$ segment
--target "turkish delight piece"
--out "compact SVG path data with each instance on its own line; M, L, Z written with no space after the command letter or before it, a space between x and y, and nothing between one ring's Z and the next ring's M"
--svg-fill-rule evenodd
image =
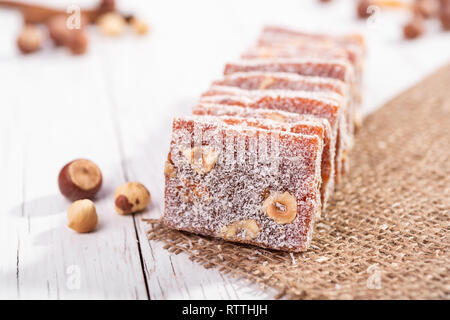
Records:
M264 59L242 60L227 64L224 71L225 76L231 74L238 72L252 72L256 71L265 72L284 72L297 74L305 76L309 76L338 79L342 81L348 85L348 94L343 96L347 101L346 103L348 106L346 111L347 125L352 135L354 124L354 109L353 105L355 100L355 93L354 74L353 67L347 61L342 59L338 60L311 58L278 58L276 59Z
M264 71L262 72L282 72L295 73L300 75L332 78L340 80L348 83L352 83L354 75L353 67L344 59L325 59L311 57L313 58L287 58L265 59L255 59L239 60L235 62L227 63L224 70L225 75L237 72Z
M365 39L360 34L354 34L339 36L335 36L319 34L310 34L286 28L274 26L266 26L261 35L258 42L258 47L262 47L271 48L270 53L265 52L265 56L270 55L273 57L301 57L307 55L314 55L318 54L323 57L333 58L342 57L342 53L338 51L344 51L344 55L354 68L355 73L355 77L353 89L355 105L357 107L361 104L362 90L362 78L363 68L366 51ZM250 59L252 55L255 56L254 52L249 52L246 57ZM323 52L317 53L318 50Z
M345 104L339 95L329 93L280 90L246 90L234 87L220 86L213 86L201 96L200 103L211 103L240 106L258 109L272 109L303 114L310 114L328 120L332 129L333 136L336 140L335 171L335 178L336 184L340 179L342 174L348 171L349 164L347 156L352 144L352 138L349 134L347 127Z
M303 42L301 41L292 41L290 42L283 42L271 44L257 45L246 49L241 56L241 59L265 59L288 58L298 58L302 57L336 59L341 59L348 60L353 66L353 62L349 59L346 51L330 42L320 43L308 41Z
M319 46L338 47L343 49L346 51L348 59L354 64L358 61L362 61L367 51L365 41L363 36L359 34L339 35L328 35L307 33L282 27L274 26L266 26L263 31L258 41L258 45L283 45L311 47L312 46Z
M272 72L240 72L227 75L222 79L213 82L213 85L237 87L246 90L291 90L336 93L342 97L341 101L346 107L345 115L347 123L347 127L349 134L349 147L351 148L353 144L354 126L354 103L349 92L349 85L339 80L328 78L302 76L292 73ZM335 98L335 95L331 94L328 98Z
M267 72L255 71L253 72L238 72L227 75L222 79L213 82L213 85L228 86L238 87L242 89L251 90L265 90L269 89L274 90L289 90L333 92L341 95L342 96L348 94L348 85L339 80L330 78L307 76L302 76L294 73L272 72Z
M331 128L328 120L308 115L304 115L276 110L262 109L255 109L236 106L213 104L197 104L193 109L193 115L219 116L219 120L228 123L239 120L239 125L255 126L263 129L284 131L309 135L316 135L323 138L324 143L321 166L321 171L322 183L321 190L322 212L326 209L328 199L334 190L334 161L336 141L332 134ZM238 118L246 118L245 121ZM235 118L230 120L230 116Z
M320 166L323 147L320 137L228 124L203 117L175 118L173 125L171 145L166 170L164 224L172 228L237 242L247 243L267 248L294 252L307 250L311 240L316 213L320 208Z

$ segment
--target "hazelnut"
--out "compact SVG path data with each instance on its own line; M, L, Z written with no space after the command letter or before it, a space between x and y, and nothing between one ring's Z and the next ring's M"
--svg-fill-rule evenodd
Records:
M95 206L92 201L87 199L74 201L68 210L68 220L69 222L68 227L80 233L84 233L89 232L95 229L98 222L98 218Z
M17 43L18 47L22 53L26 54L31 53L37 51L41 48L43 37L42 33L39 29L34 26L30 25L26 25L22 30L18 36Z
M73 29L75 30L71 30L71 36L68 40L66 46L71 50L72 54L78 55L83 54L87 51L88 45L88 39L87 35L83 30L79 29Z
M166 161L164 171L165 176L171 178L175 177L176 175L175 169L173 165L173 164L168 161Z
M116 5L115 0L102 0L97 10L103 13L112 12L116 10Z
M115 191L115 207L116 211L120 214L128 214L137 212L142 210L146 208L150 202L151 198L150 192L146 188L145 186L138 182L128 182L118 187Z
M66 164L60 171L58 179L59 189L63 195L72 200L76 200L88 198L92 198L97 194L101 187L102 183L102 174L98 166L92 161L84 159L77 159Z
M144 21L140 19L133 17L132 17L129 22L132 28L135 32L136 33L140 35L144 35L148 33L150 28L149 29L149 25Z
M48 20L47 25L49 32L50 37L56 46L66 46L74 54L82 54L86 52L88 47L88 39L87 35L85 31L85 27L87 19L83 15L81 21L81 25L79 29L69 29L67 26L67 22L68 16L63 14L52 17Z
M276 193L271 193L263 203L263 209L267 215L277 223L280 224L288 224L292 222L295 218L297 214L297 199L288 192L281 193L275 192Z
M265 78L260 84L259 89L262 90L266 89L271 86L274 82L275 80L272 78Z
M187 149L182 152L183 156L187 159L192 166L195 171L199 174L205 174L210 172L214 167L217 161L219 153L213 149L209 147L196 147Z
M403 33L405 38L408 39L413 39L418 37L423 34L424 30L423 20L421 17L417 16L413 18L413 20L406 24L403 29Z
M446 2L442 2L441 7L440 13L440 17L441 25L444 30L450 30L450 1Z
M97 24L104 35L111 36L117 36L123 33L126 25L126 21L125 20L120 14L114 12L110 12L100 16L97 21Z
M271 113L267 113L264 115L265 119L267 119L279 122L286 122L286 119L284 115L274 112L269 112Z
M429 18L434 17L438 15L440 9L440 5L438 0L416 0L416 1L413 8L415 13L420 15L425 18Z
M223 238L229 240L236 238L236 237L240 231L244 234L242 236L244 240L248 240L256 238L260 232L260 228L256 220L252 219L248 219L244 220L239 220L221 228L220 232Z
M370 0L359 0L357 6L357 14L359 18L368 18L371 14L368 10L369 7L374 4L374 1Z

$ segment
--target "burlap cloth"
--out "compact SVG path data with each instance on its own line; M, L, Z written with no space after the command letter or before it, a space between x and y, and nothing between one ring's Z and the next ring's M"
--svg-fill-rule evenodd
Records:
M170 252L188 254L190 258L207 268L214 267L225 273L244 278L279 290L279 297L304 299L450 299L449 215L450 205L450 64L391 101L365 119L363 127L357 135L355 146L351 156L352 170L344 180L330 202L326 217L316 225L310 250L304 253L292 254L261 249L255 247L224 242L168 229L154 221L150 221L149 236L151 240L162 241Z

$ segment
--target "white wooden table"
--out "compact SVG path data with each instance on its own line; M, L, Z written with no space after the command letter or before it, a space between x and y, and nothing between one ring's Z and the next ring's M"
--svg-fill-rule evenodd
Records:
M89 54L74 58L61 49L51 50L50 45L40 53L25 57L20 55L15 48L15 38L20 26L20 15L0 10L0 298L75 299L79 298L162 299L257 299L274 297L274 290L261 291L257 286L221 274L216 270L206 270L183 255L173 255L163 249L161 243L146 240L147 225L141 219L145 217L158 217L163 211L163 166L168 149L171 119L175 114L188 114L195 100L212 80L219 77L225 62L233 59L254 40L263 24L268 23L289 25L307 30L335 32L359 30L368 36L370 54L367 63L364 111L369 112L450 59L450 35L436 31L430 35L414 42L402 42L399 27L406 17L405 13L384 13L373 26L354 19L353 1L341 0L327 6L314 1L223 1L122 1L122 8L135 13L151 22L154 31L143 39L129 33L120 39L106 39L93 29ZM104 186L96 203L100 224L95 233L77 234L66 227L66 211L70 203L59 194L56 181L59 170L67 161L84 156L98 163L104 173ZM113 210L113 190L126 180L139 180L148 187L152 195L152 204L146 212L132 216L119 216ZM430 24L430 30L439 29L437 24ZM93 1L77 1L87 5Z

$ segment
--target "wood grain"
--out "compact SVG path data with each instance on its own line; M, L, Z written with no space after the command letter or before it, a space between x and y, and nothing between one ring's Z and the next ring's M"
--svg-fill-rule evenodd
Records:
M128 12L136 12L152 23L153 33L144 39L128 33L120 39L102 38L96 30L92 30L90 51L85 56L73 57L62 49L53 50L48 43L42 52L25 57L17 53L14 43L21 21L19 15L0 10L0 180L0 298L74 299L78 298L123 299L270 299L276 293L221 274L216 270L206 270L183 255L171 255L157 243L147 241L145 224L141 218L160 216L163 209L163 165L168 149L171 119L174 115L187 114L201 91L206 89L212 80L219 77L225 62L234 58L254 40L263 23L279 23L310 30L325 31L328 27L313 17L320 16L337 22L336 31L360 30L366 33L370 42L370 55L367 65L365 112L369 112L446 61L450 52L448 35L440 34L405 44L395 37L390 25L377 33L354 19L348 2L337 2L326 9L314 2L309 3L301 1L261 2L256 12L251 2L231 1L220 3L208 1L189 2L181 1L145 2L134 0L121 3ZM67 228L66 211L70 203L59 195L56 180L59 169L67 162L78 157L86 157L98 163L104 174L104 186L96 202L100 224L94 233L80 235ZM128 180L140 180L152 193L152 205L143 213L125 217L115 214L113 207L113 192L115 187ZM78 269L80 273L80 287L74 289L72 280Z

